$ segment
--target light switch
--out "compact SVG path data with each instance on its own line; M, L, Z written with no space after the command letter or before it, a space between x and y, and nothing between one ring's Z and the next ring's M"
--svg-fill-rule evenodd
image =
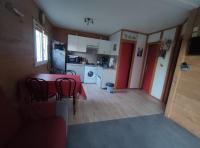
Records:
M189 65L185 62L183 62L180 67L181 69L181 71L189 71Z

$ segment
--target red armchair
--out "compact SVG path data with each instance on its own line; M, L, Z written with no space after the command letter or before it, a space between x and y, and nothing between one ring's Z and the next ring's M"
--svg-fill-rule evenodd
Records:
M20 106L17 111L8 101L5 97L0 97L0 147L3 148L65 148L66 144L67 122L66 123L67 117L67 103L63 102L45 102L32 104L28 105Z

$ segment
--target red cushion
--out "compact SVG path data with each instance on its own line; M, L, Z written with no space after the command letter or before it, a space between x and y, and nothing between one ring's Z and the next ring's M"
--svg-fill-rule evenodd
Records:
M16 137L12 139L9 143L8 147L11 148L65 148L66 142L66 127L65 122L62 118L58 117L53 117L55 118L51 118L44 120L36 121L29 125L28 125L21 130L20 131L16 136Z
M20 114L24 122L25 121L32 122L32 120L40 120L49 118L54 117L56 117L56 102L39 102L35 103L22 105L20 107L20 113L22 114Z
M0 147L4 147L4 146L7 142L11 138L17 133L21 125L21 120L19 114L17 113L17 109L13 106L11 104L10 100L6 99L5 95L3 93L0 88Z

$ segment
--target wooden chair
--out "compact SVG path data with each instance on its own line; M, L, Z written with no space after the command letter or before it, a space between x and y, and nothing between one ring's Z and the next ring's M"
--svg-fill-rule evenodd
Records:
M76 75L76 72L72 70L66 70L66 74L70 73L72 75Z
M26 85L28 89L31 99L31 102L35 100L36 101L48 101L48 99L54 96L56 96L57 99L56 92L50 92L48 88L48 82L42 79L36 78L27 78L26 81Z
M76 81L74 79L70 78L58 78L55 82L56 89L57 91L58 99L61 100L65 97L69 98L73 98L73 112L75 115L76 111L76 96L77 98L76 94L75 89L76 91Z

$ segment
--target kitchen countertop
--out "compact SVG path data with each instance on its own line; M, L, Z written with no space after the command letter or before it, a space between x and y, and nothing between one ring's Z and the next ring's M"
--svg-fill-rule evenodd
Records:
M84 64L72 63L67 63L65 64L76 65L85 66L98 67L105 69L108 69L115 70L115 68L105 67L97 65L88 64Z

